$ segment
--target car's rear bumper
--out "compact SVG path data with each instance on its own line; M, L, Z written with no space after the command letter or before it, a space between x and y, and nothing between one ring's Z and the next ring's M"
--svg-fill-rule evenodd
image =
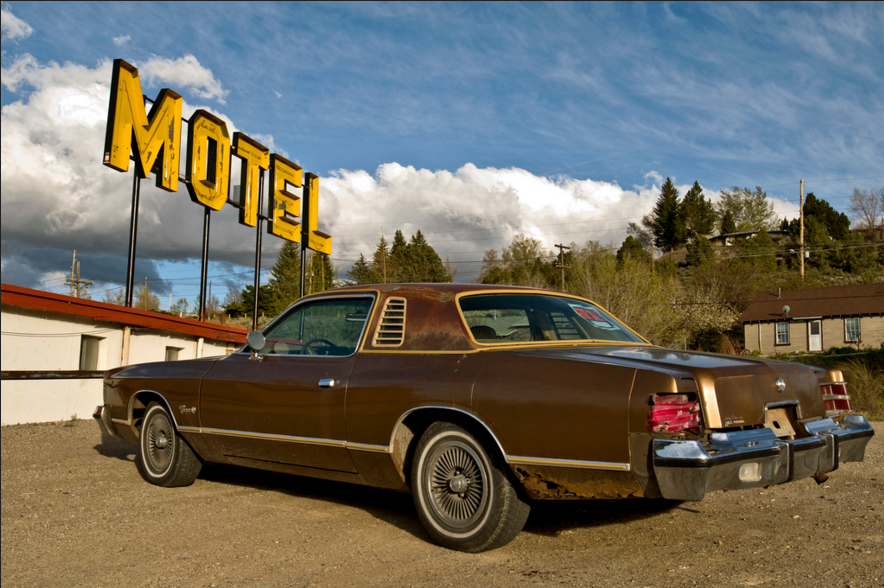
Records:
M664 498L680 500L701 500L706 492L768 486L834 471L841 462L863 461L866 444L875 433L863 415L846 414L836 423L831 417L804 424L808 436L792 440L782 440L769 428L723 433L713 433L709 442L656 439L652 443L652 452L654 473Z

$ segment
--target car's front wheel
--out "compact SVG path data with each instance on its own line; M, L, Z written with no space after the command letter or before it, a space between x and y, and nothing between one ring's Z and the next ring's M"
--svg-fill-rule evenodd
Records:
M505 474L501 458L495 453L487 451L470 432L453 423L438 422L431 425L420 439L413 458L411 476L413 498L421 521L430 535L443 546L461 551L478 552L497 548L511 541L523 528L530 510L528 503L522 499Z
M152 401L147 407L141 426L139 453L137 459L138 469L144 479L153 484L165 487L178 487L192 484L200 472L202 464L191 448L177 433L171 417L163 405Z

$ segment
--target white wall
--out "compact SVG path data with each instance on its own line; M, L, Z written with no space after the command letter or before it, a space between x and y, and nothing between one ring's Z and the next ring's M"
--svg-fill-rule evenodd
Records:
M43 312L4 304L0 316L2 323L2 337L0 341L0 363L3 371L63 371L79 369L81 335L100 337L98 369L105 370L121 366L124 325L53 312ZM65 420L76 414L78 418L90 418L97 405L103 403L102 379L42 379L38 380L3 380L0 390L0 419L1 425ZM167 331L134 328L131 332L128 364L165 360L166 347L179 348L179 360L222 355L239 348L239 344L211 339L200 341L198 337ZM201 344L203 353L197 355Z

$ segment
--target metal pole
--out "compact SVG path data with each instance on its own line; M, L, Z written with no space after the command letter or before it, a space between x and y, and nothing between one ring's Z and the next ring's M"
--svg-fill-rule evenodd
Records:
M309 202L310 186L311 178L308 173L304 180L303 186L302 203L301 232L300 278L299 287L299 297L305 296L306 276L306 254L308 242L308 228L306 225L306 219L308 218L307 207Z
M206 320L206 311L207 303L206 292L208 256L210 225L210 215L211 209L205 206L204 219L202 259L200 289L200 295L199 320L202 322Z
M800 256L800 273L802 282L804 281L805 271L805 261L804 238L804 214L803 205L804 189L803 178L800 181Z
M253 319L252 330L258 330L258 315L261 259L263 221L262 210L263 206L264 176L264 170L259 168L259 183L256 222L256 246L255 267L254 290Z
M133 175L133 182L131 212L129 249L128 256L126 291L126 307L133 307L133 291L134 269L136 250L137 231L140 194L140 181L141 179L136 165Z

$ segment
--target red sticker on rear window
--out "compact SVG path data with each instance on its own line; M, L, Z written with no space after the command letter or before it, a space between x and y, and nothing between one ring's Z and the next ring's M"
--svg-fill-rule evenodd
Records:
M591 321L607 322L598 312L592 309L583 308L579 307L574 307L574 311L579 315L584 318Z

